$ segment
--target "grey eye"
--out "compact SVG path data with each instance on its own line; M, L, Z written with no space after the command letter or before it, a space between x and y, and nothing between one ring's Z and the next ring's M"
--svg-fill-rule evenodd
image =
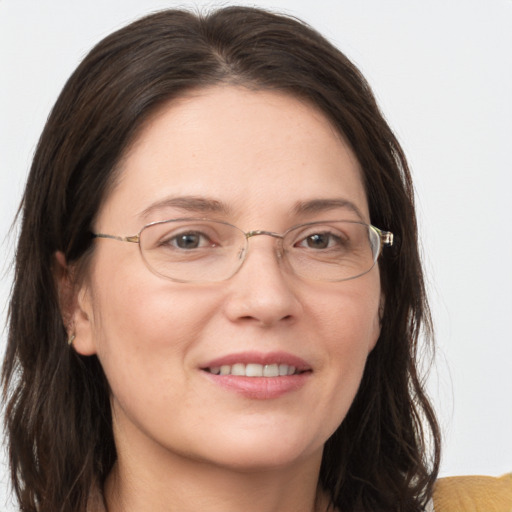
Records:
M184 232L167 238L167 239L162 242L162 245L167 245L179 249L189 250L215 246L215 245L208 236L203 233L199 232Z
M328 247L329 245L331 235L327 234L315 234L306 238L306 243L309 248L318 249L323 249Z
M331 248L343 245L341 238L329 232L322 233L315 233L308 236L296 245L300 247L305 247L318 250Z
M176 246L182 249L190 249L197 248L200 244L201 235L190 233L188 234L183 234L178 236L174 238L174 242Z

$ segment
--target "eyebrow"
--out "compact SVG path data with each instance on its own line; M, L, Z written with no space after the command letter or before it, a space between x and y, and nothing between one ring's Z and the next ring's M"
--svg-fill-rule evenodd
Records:
M317 199L301 202L297 202L295 205L294 210L296 214L305 214L320 213L341 208L351 210L364 222L365 218L359 208L352 202L348 200L340 198L334 198L332 199Z
M192 213L208 214L213 213L219 213L227 215L230 213L230 209L226 204L214 199L197 196L177 196L163 199L152 204L147 208L141 212L141 216L145 218L155 211L166 208L174 208L185 212Z
M163 199L152 204L141 212L141 217L146 218L152 213L159 210L167 208L174 208L188 213L197 214L211 214L213 213L227 215L231 214L231 209L224 203L218 200L201 196L177 196ZM364 217L358 207L352 202L348 200L340 198L333 198L329 199L316 199L305 201L300 201L295 204L292 210L296 215L314 214L336 209L347 209L355 213L360 219L364 221Z

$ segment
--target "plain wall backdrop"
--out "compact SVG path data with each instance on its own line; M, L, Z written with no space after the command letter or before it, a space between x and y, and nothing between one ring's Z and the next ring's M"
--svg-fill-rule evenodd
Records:
M386 116L409 157L416 185L423 251L438 343L436 365L429 379L429 388L439 414L444 436L442 474L500 474L512 470L512 229L512 0L327 0L280 0L247 2L239 0L237 4L261 6L294 15L314 26L352 59L367 77ZM229 4L209 1L91 0L82 3L65 0L0 0L0 256L2 263L0 298L3 327L10 285L8 264L12 257L15 236L6 237L18 205L34 149L47 116L63 84L91 46L112 31L143 14L167 7L202 8ZM8 475L3 452L0 456L0 510L7 501ZM6 335L3 330L0 345L3 353Z

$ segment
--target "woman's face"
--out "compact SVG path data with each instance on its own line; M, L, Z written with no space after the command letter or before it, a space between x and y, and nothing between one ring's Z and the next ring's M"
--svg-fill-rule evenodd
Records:
M317 282L292 275L276 253L276 238L259 236L249 239L249 254L241 269L231 279L214 283L179 283L158 276L147 268L136 244L97 238L88 278L79 293L74 320L76 334L75 349L84 355L96 353L111 386L115 438L120 452L141 460L194 460L238 469L281 467L303 460L320 461L323 444L344 419L358 388L367 357L379 335L379 306L381 294L378 266L358 279L341 282ZM368 206L356 157L321 112L304 102L282 93L256 91L230 86L220 86L200 91L166 105L146 126L122 162L120 178L99 212L94 228L96 232L131 236L151 222L180 217L207 217L232 223L245 231L261 229L281 233L292 226L310 221L340 219L369 221ZM298 376L252 377L211 374L209 367L236 364L287 364L305 371Z

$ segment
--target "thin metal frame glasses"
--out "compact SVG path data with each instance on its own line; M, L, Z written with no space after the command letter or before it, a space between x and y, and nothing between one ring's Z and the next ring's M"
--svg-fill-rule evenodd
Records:
M227 222L200 218L179 218L154 222L145 225L137 235L121 236L101 233L93 234L94 237L138 244L142 258L148 268L157 275L178 282L215 282L227 280L238 272L249 254L249 238L264 235L277 239L276 256L283 267L304 278L319 281L342 281L357 278L369 272L378 260L384 246L393 245L393 234L363 222L348 220L333 220L309 222L291 227L282 234L263 230L254 230L246 232Z

